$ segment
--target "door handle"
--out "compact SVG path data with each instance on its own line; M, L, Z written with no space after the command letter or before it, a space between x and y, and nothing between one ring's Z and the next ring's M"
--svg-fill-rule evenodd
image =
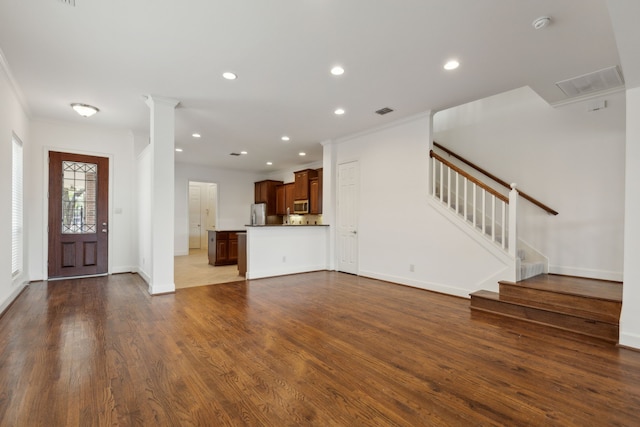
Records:
M351 233L355 235L356 233L357 235L357 231L353 230L355 231L351 231Z

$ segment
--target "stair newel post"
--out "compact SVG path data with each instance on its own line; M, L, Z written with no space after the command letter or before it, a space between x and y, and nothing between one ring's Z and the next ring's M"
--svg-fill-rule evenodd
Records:
M516 258L517 250L517 212L518 192L516 188L516 183L511 183L511 190L509 193L509 234L508 238L509 242L508 253Z

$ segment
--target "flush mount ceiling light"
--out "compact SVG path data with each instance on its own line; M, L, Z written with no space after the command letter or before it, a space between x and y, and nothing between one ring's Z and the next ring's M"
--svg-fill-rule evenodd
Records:
M192 136L194 138L201 138L201 134L197 133L193 133Z
M178 152L183 152L183 149L181 148L176 148L175 151Z
M229 72L225 72L221 75L226 79L229 80L233 80L237 79L237 75L235 73Z
M337 76L344 74L345 70L340 66L335 66L330 71L332 75Z
M299 156L306 156L306 153L305 152L301 152L300 151Z
M345 114L345 110L341 108L339 108L334 111L334 114L338 115L342 115Z
M240 153L241 155L245 155L249 153L246 151L241 151Z
M271 166L273 163L269 161L265 163L267 164L265 165L267 165Z
M84 117L89 117L99 112L99 109L93 106L87 104L77 103L72 103L71 106L73 109L75 111L80 115Z
M459 63L457 60L450 60L444 65L444 69L447 70L454 70L458 68L460 64Z
M282 136L281 139L283 141L290 141L290 138L287 136Z
M537 30L541 29L547 26L551 23L551 18L548 16L542 16L537 18L532 22L532 26Z

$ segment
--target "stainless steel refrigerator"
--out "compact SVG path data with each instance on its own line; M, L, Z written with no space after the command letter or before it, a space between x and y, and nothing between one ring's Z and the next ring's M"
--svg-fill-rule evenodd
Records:
M266 203L259 203L251 205L250 222L251 225L266 225Z

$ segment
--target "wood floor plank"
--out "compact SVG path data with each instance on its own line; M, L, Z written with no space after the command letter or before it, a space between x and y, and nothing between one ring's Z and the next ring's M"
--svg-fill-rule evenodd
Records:
M318 272L305 274L177 290L175 294L151 297L139 276L126 275L31 284L0 319L0 425L15 426L144 426L148 425L191 426L355 426L548 425L567 426L602 425L637 426L640 412L640 353L562 331L470 311L467 300L341 273Z

